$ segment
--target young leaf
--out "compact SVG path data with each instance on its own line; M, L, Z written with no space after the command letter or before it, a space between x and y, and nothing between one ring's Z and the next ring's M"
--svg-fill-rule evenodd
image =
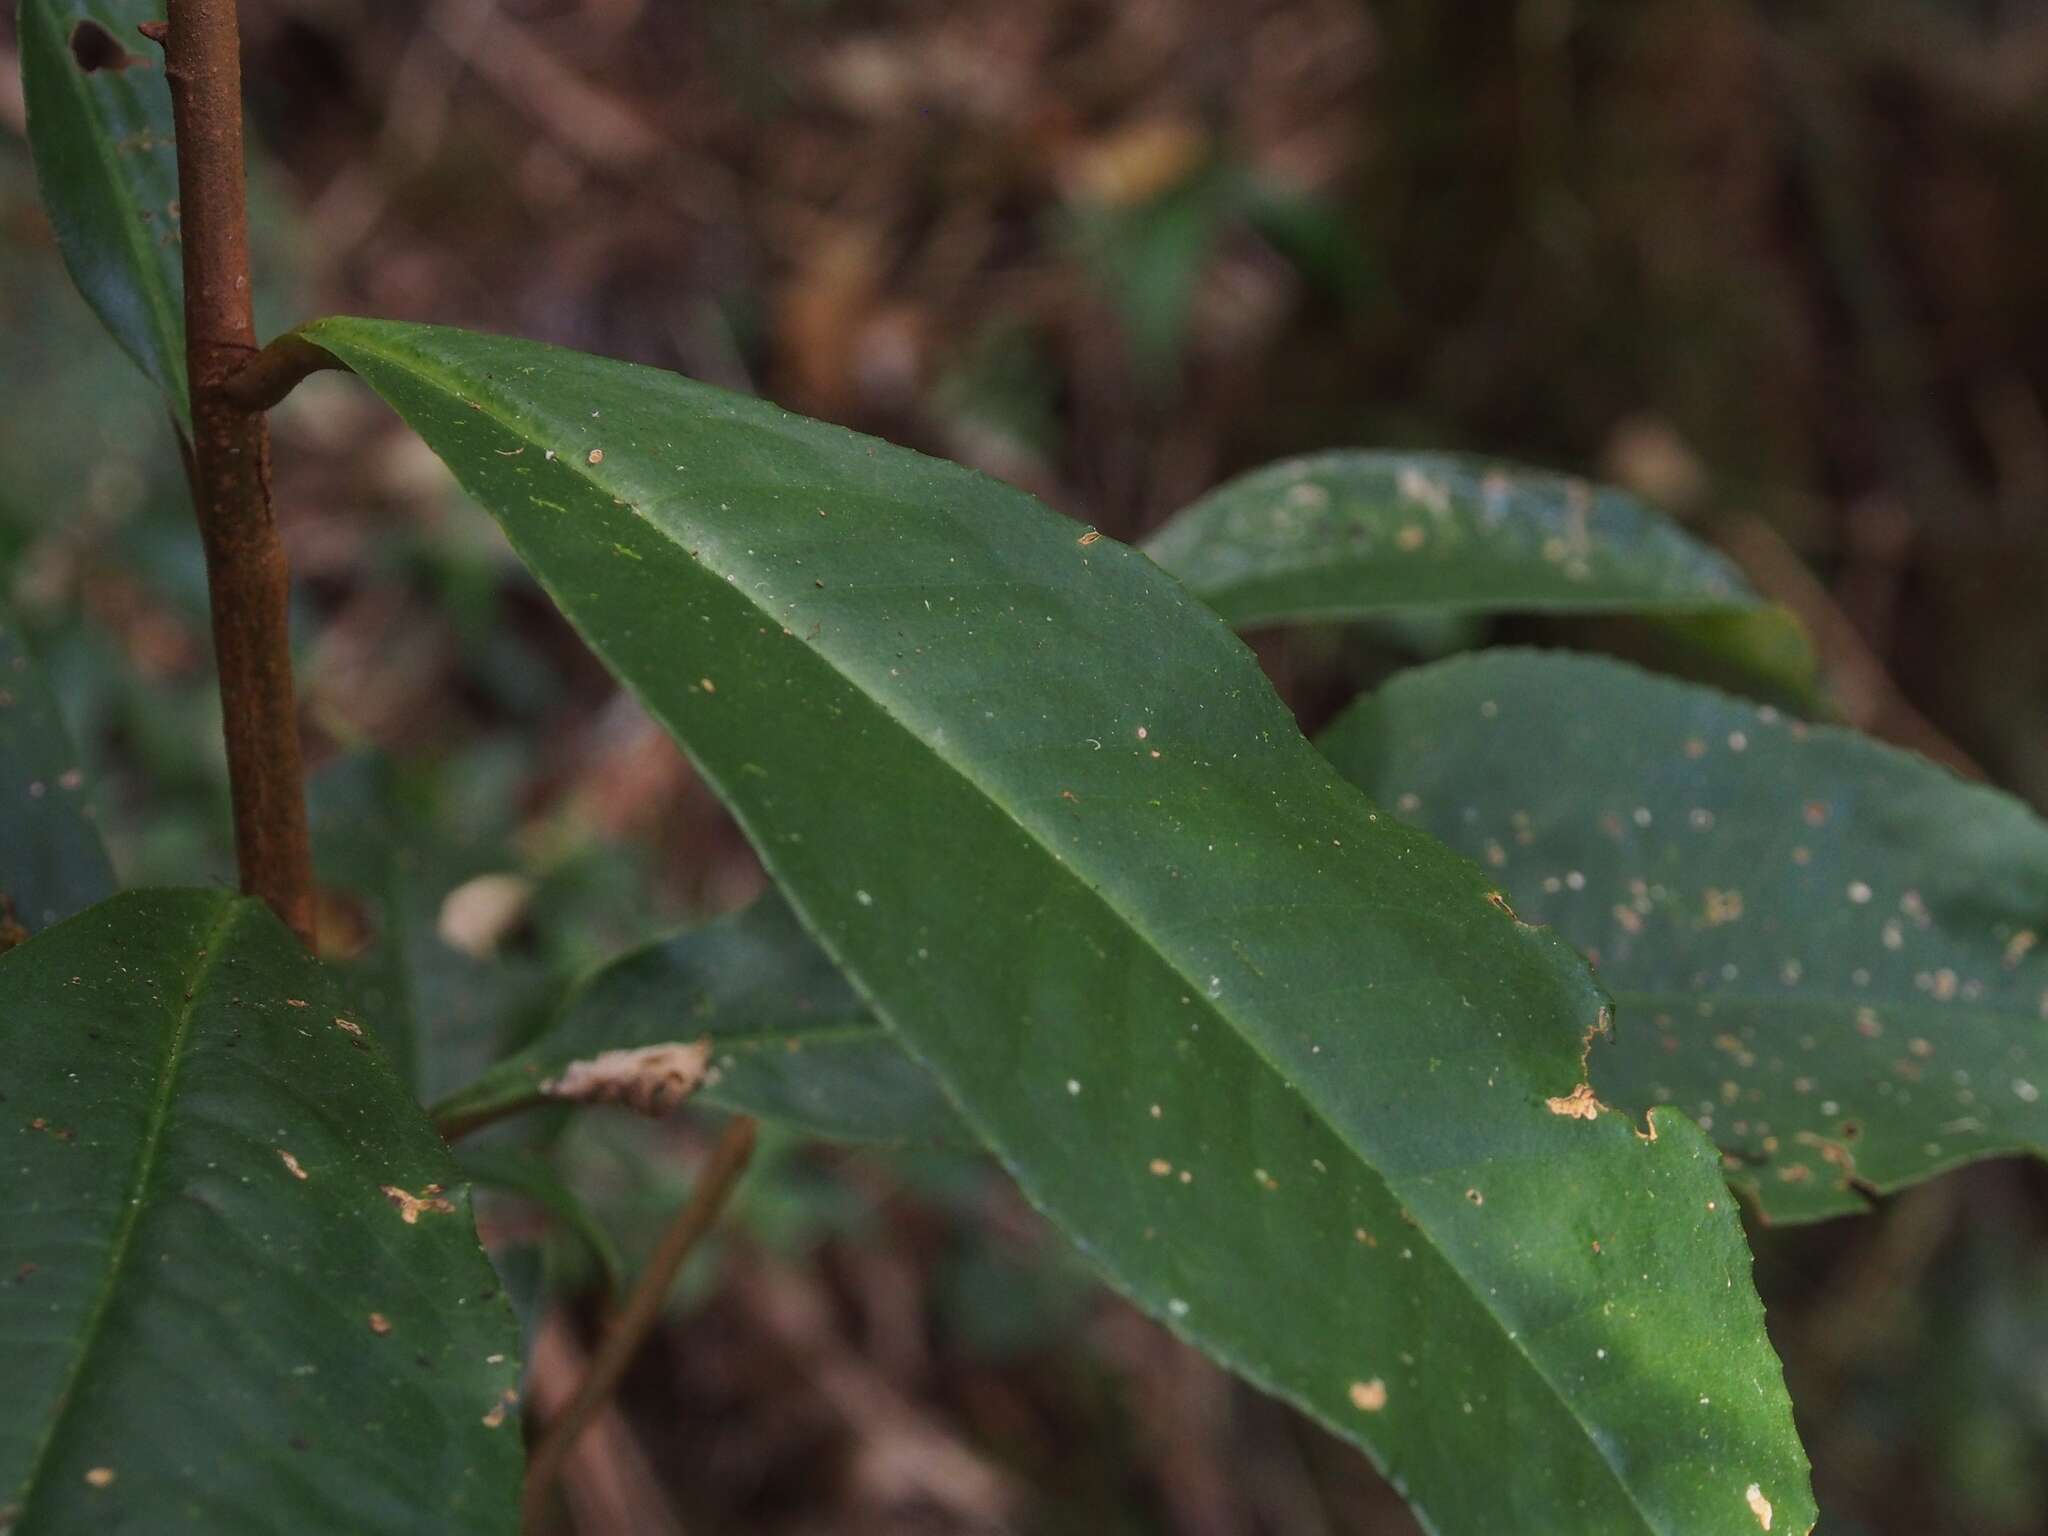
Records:
M329 319L306 329L396 407L453 468L599 653L688 748L735 812L801 918L1037 1202L1126 1294L1222 1360L1368 1447L1442 1532L1755 1532L1752 1490L1795 1532L1813 1518L1804 1465L1713 1149L1681 1115L1661 1113L1647 1139L1615 1113L1578 1118L1581 1049L1603 1001L1575 954L1494 906L1480 872L1368 806L1306 744L1240 642L1146 560L977 475L662 373L515 341L381 322Z
M528 1045L434 1107L433 1117L444 1128L460 1129L551 1098L579 1063L614 1054L709 1042L710 1057L699 1096L710 1103L776 1120L830 1139L861 1141L949 1141L973 1144L935 1081L888 1035L780 899L770 895L743 911L626 954L580 983L551 1024Z
M112 871L85 793L82 772L53 697L17 631L0 612L0 949L107 896L115 888Z
M1976 1157L2048 1149L2048 952L2048 827L2016 800L1845 730L1809 727L1711 691L1584 656L1494 652L1403 674L1337 721L1322 743L1338 767L1372 795L1489 866L1523 918L1548 923L1592 955L1619 1008L1616 1039L1591 1053L1592 1082L1602 1100L1636 1113L1667 1102L1697 1116L1726 1151L1730 1180L1774 1222L1799 1222L1863 1209L1862 1191L1890 1191Z
M1146 552L1233 625L1356 620L1397 612L1625 612L1659 617L1676 625L1692 644L1733 651L1754 669L1797 691L1811 685L1813 656L1795 619L1761 600L1731 563L1645 504L1624 493L1521 466L1458 455L1351 450L1281 461L1240 476L1180 512L1146 541Z
M0 957L0 1032L11 1161L0 1205L0 1345L7 1390L0 1398L0 1527L23 1533L150 1529L506 1532L514 1523L520 1465L515 1327L479 1246L448 1154L367 1039L331 977L258 902L203 891L144 891L117 896Z
M162 391L180 425L188 424L177 179L170 99L160 50L138 35L138 23L163 19L163 0L20 0L17 21L29 137L42 196L72 280L117 341Z

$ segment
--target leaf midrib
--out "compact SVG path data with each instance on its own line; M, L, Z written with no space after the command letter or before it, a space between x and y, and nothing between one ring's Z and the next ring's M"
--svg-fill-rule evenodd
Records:
M971 772L908 727L881 699L848 674L829 652L806 647L852 695L866 702L907 740L975 789L981 799L1008 818L1047 862L1051 873L1069 883L1085 903L1096 904L1140 940L1168 973L1179 977L1206 1012L1283 1082L1295 1083L1295 1077L1273 1060L1259 1040L1239 1026L1234 1016L1217 1011L1199 977L1182 969L1145 926L1114 905L1043 841L1040 832ZM1476 1282L1428 1227L1417 1226L1441 1261L1461 1279L1483 1315L1492 1319L1499 1336L1528 1366L1580 1430L1583 1441L1650 1532L1664 1530L1643 1506L1637 1493L1572 1397L1530 1352L1523 1337L1492 1309L1490 1287ZM514 438L538 447L547 447L516 415L518 407L497 399L496 380L485 377L486 388L466 394L444 365L411 355L398 355L359 332L353 340L389 365L457 401L470 406ZM1393 1192L1394 1185L1364 1157L1317 1100L1295 1084L1295 1093L1367 1176ZM615 493L622 489L587 471L579 455L559 453L555 461L605 500L635 504ZM1247 1368L1244 1362L1232 1362L1232 1368L1288 1399L1300 1401L1294 1392L1265 1381L1264 1373ZM684 549L670 530L640 513L640 519L652 534L678 549ZM820 931L812 937L852 980L855 973L845 966L828 937ZM781 622L741 584L718 583L737 591L765 617ZM956 1102L955 1106L983 1140L994 1143L980 1119ZM666 719L666 711L643 699L657 719ZM621 680L638 696L640 688L621 673ZM867 999L879 1019L887 1012ZM1359 793L1349 782L1338 779L1349 793ZM773 862L764 849L762 860L773 870ZM714 785L722 782L700 764Z
M164 1062L158 1074L158 1089L145 1125L128 1194L110 1244L100 1289L81 1324L79 1345L55 1399L58 1407L49 1416L22 1481L24 1525L40 1489L43 1464L73 1406L75 1391L99 1342L104 1322L129 1259L135 1233L145 1211L145 1194L151 1181L171 1116L177 1080L186 1055L192 1024L202 994L224 944L245 909L244 902L230 897L199 947L196 966L185 979L182 1005L174 1017Z

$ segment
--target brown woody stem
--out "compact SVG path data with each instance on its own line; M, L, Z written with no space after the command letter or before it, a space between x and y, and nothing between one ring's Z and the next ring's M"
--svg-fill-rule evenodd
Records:
M610 1398L631 1361L660 1317L661 1309L685 1260L717 1219L751 1157L758 1126L751 1116L735 1116L728 1124L689 1199L662 1238L607 1331L570 1403L548 1426L529 1457L523 1493L523 1529L530 1533L540 1530L553 1485L579 1436Z
M233 400L226 382L257 354L248 246L237 24L234 0L170 0L163 38L177 146L195 505L206 556L241 882L244 892L262 898L309 944L314 930L314 887L287 627L288 571L271 500L268 430L264 416Z

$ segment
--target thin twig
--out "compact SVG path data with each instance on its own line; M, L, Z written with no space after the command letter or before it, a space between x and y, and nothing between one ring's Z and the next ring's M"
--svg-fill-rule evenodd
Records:
M247 226L237 24L234 0L169 0L167 25L145 31L164 46L176 137L196 511L205 550L242 890L265 901L310 945L315 923L314 885L288 637L288 568L271 501L268 428L263 417L230 399L225 382L256 355Z
M221 396L238 408L250 412L265 412L280 404L301 381L313 373L325 370L350 372L349 366L322 348L291 332L272 341L221 383Z
M683 1526L662 1483L615 1401L602 1406L565 1462L558 1481L572 1530L630 1532L634 1536L684 1536ZM536 1330L528 1351L528 1406L552 1419L566 1408L589 1362L565 1317L558 1311L551 1313Z
M523 1494L523 1528L530 1533L539 1530L553 1485L580 1434L610 1398L631 1361L655 1324L679 1270L722 1210L751 1157L757 1129L754 1119L741 1115L731 1119L686 1204L662 1238L595 1353L588 1370L569 1405L547 1427L529 1459Z

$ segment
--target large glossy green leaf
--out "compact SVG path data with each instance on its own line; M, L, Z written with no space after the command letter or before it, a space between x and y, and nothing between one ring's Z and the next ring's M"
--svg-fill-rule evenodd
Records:
M1618 1006L1617 1040L1592 1052L1592 1081L1603 1100L1635 1112L1671 1103L1697 1116L1726 1151L1730 1178L1775 1222L1807 1220L1863 1209L1861 1190L1890 1191L1977 1156L2048 1149L2048 953L2048 827L2014 799L1845 730L1809 727L1715 692L1589 657L1497 651L1404 674L1340 719L1323 741L1335 763L1370 793L1489 866L1524 918L1549 923L1593 956Z
M1147 560L978 475L669 375L535 345L381 321L328 320L306 329L393 404L451 466L596 649L686 746L736 813L797 913L1043 1209L1137 1302L1224 1361L1370 1448L1437 1529L1456 1532L1754 1532L1751 1489L1795 1532L1812 1519L1804 1465L1712 1146L1681 1116L1664 1111L1645 1140L1617 1113L1578 1117L1581 1049L1603 1003L1578 957L1495 906L1483 874L1367 804L1304 742L1241 642Z
M711 1054L698 1096L710 1103L786 1123L826 1138L859 1141L972 1141L934 1079L887 1033L782 901L771 894L741 912L625 954L580 982L549 1026L524 1048L433 1107L443 1127L462 1128L548 1099L556 1084L573 1080L577 1064L620 1052L646 1053L708 1041Z
M364 1033L333 979L259 903L214 892L146 891L117 896L0 957L0 1044L9 1149L0 1225L0 1527L27 1536L74 1532L506 1532L514 1528L519 1466L516 1330L472 1229L468 1200L445 1150Z
M163 0L20 0L17 20L28 131L42 195L72 279L113 336L161 390L181 423L188 421L176 167L170 101L160 50L139 37L138 23L163 19Z
M1372 619L1392 613L1619 612L1655 616L1691 646L1726 655L1797 694L1811 686L1813 656L1796 619L1761 600L1731 563L1648 505L1622 492L1524 466L1454 454L1340 450L1275 463L1242 475L1180 512L1146 541L1146 552L1234 625Z
M51 691L17 631L0 610L0 948L104 898L114 890L113 874L86 794L83 773Z

